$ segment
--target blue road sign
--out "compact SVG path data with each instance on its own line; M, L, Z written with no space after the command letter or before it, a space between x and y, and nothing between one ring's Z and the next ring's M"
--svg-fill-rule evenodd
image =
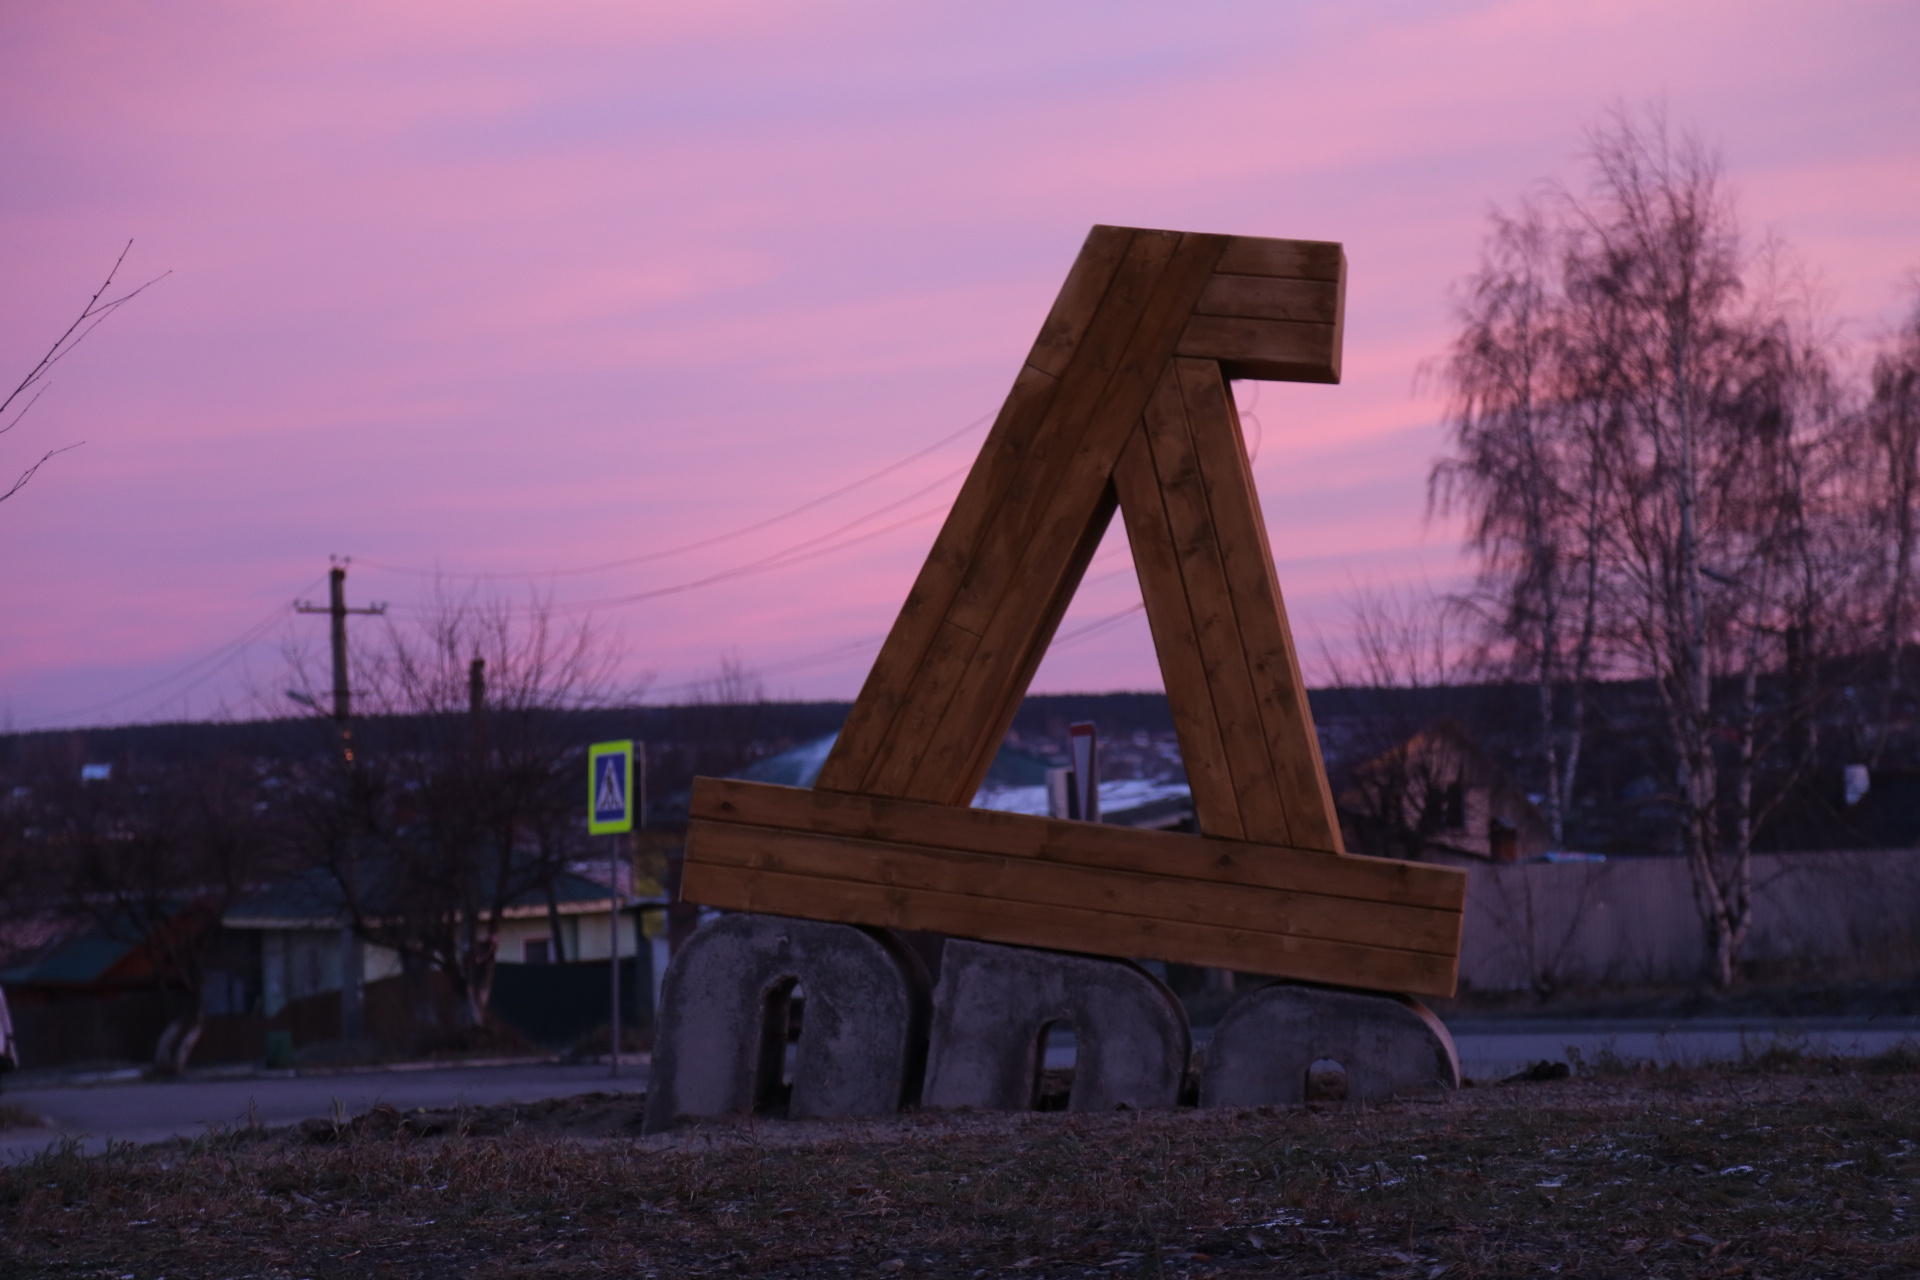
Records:
M633 801L633 741L624 740L592 744L589 750L589 833L606 834L630 832L634 824Z

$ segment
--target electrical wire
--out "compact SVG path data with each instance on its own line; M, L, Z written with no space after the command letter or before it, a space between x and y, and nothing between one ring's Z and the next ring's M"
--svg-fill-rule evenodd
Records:
M775 675L851 656L864 650L877 649L885 637L869 636L811 654L801 656L753 669L755 676ZM695 692L711 684L710 680L697 679L676 684L647 689L647 697Z
M293 611L294 605L290 602L278 606L264 618L250 627L237 638L162 678L128 692L76 709L60 719L71 721L93 713L152 693L196 672L201 672L199 678L178 693L187 692L221 669L242 651L262 637L276 622ZM324 574L301 587L295 595L302 595L328 580ZM209 670L201 671L209 663L213 664ZM171 694L163 703L180 694Z
M1049 652L1053 652L1087 638L1145 609L1144 601L1140 601L1114 613L1107 615L1062 636L1056 637L1049 648Z
M465 572L407 567L362 558L358 563L385 571L412 576L469 580L522 580L576 576L635 566L726 543L793 518L895 472L939 450L988 423L996 415L989 413L918 451L854 481L776 515L718 535L642 555L573 568L510 572L492 571Z

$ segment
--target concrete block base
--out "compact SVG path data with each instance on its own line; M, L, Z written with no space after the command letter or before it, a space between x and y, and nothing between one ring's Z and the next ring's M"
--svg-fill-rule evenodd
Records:
M1201 1107L1293 1105L1309 1100L1309 1081L1337 1080L1344 1073L1344 1101L1358 1103L1455 1088L1459 1082L1458 1058L1449 1032L1428 1009L1408 998L1281 983L1246 995L1227 1010L1205 1051L1200 1080Z
M1176 1106L1189 1055L1190 1039L1184 1009L1162 983L1131 962L953 939L946 942L934 1004L924 1102L929 1107L1027 1111L1035 1106L1048 1029L1059 1023L1073 1027L1078 1058L1067 1108L1077 1111Z
M647 1133L663 1131L686 1119L737 1114L775 1105L786 1090L790 1019L796 989L805 995L798 1043L792 1047L791 1086L785 1109L790 1118L865 1116L891 1113L915 1099L924 1059L928 1003L927 978L918 958L883 930L753 914L729 914L702 925L677 952L663 977L645 1125Z

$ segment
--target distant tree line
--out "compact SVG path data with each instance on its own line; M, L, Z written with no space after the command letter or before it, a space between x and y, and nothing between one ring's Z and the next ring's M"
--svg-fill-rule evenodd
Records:
M1436 507L1462 514L1481 569L1472 603L1490 673L1532 685L1542 804L1558 840L1563 834L1587 745L1587 693L1600 678L1651 680L1672 770L1673 848L1691 864L1717 982L1731 983L1751 918L1754 835L1819 758L1822 734L1842 733L1847 756L1877 766L1905 706L1901 656L1914 631L1916 503L1920 501L1920 308L1855 372L1780 245L1744 234L1718 161L1695 139L1673 137L1663 118L1619 111L1589 135L1587 190L1551 189L1493 217L1479 268L1460 289L1457 335L1440 369L1449 397L1450 452L1431 473Z

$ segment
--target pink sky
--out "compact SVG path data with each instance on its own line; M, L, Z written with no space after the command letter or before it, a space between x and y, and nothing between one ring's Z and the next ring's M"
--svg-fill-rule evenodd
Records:
M284 640L320 641L321 619L282 617L227 664L138 693L244 635L350 553L350 596L415 605L424 582L377 565L513 573L632 557L742 527L926 447L996 408L1087 227L1095 222L1344 241L1352 264L1344 386L1260 386L1258 476L1296 629L1336 645L1356 586L1454 581L1462 566L1451 527L1425 524L1425 474L1444 442L1418 368L1448 341L1448 286L1472 268L1486 210L1551 177L1578 180L1581 132L1610 102L1664 99L1673 120L1720 144L1748 225L1784 238L1817 276L1856 347L1899 314L1902 281L1920 264L1919 10L1909 4L986 4L252 3L7 6L0 20L1 373L23 374L131 236L130 278L173 273L93 337L0 452L7 467L82 439L1 510L0 714L16 729L203 715L279 688ZM850 697L888 624L938 525L932 515L826 557L599 613L665 701L733 650L781 696ZM633 595L736 567L852 523L966 465L978 433L796 519L699 552L551 584L560 603ZM1036 690L1158 687L1147 629L1138 615L1049 657ZM1117 528L1062 634L1137 600ZM851 532L937 508L957 479Z

